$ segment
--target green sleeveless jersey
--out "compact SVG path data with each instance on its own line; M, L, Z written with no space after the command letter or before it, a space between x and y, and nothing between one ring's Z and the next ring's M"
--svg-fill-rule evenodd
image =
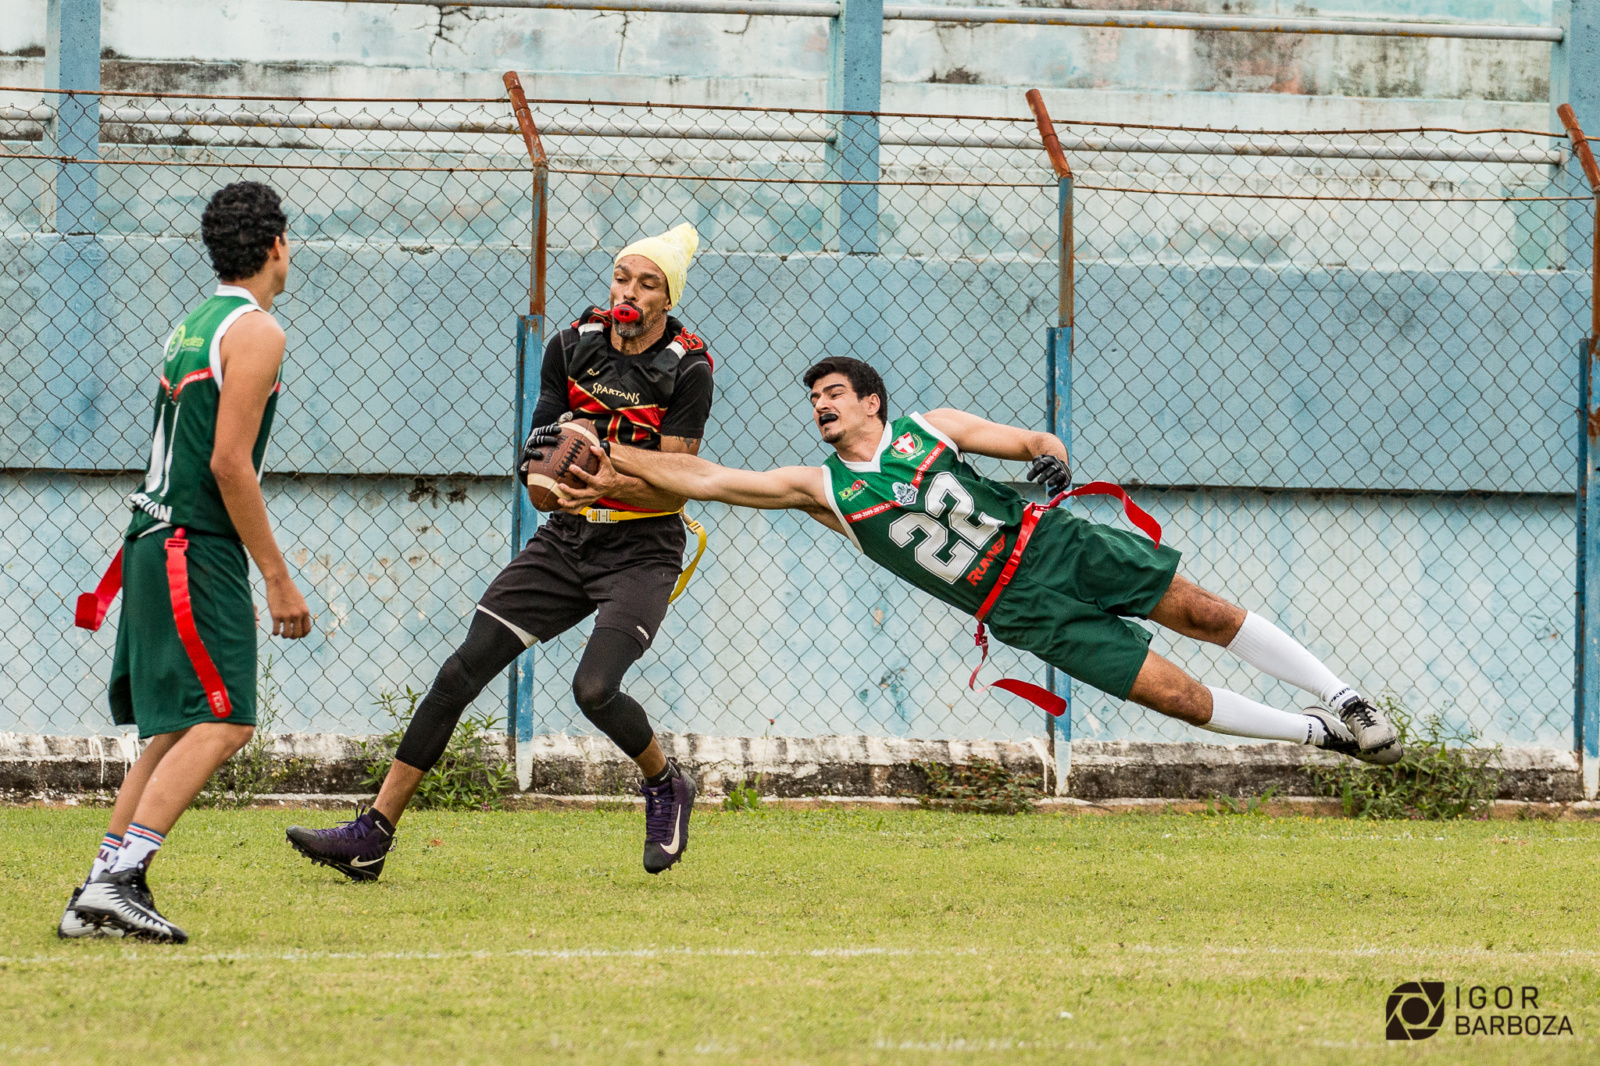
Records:
M918 413L891 421L871 462L851 463L830 455L823 467L827 499L851 540L865 556L917 587L969 614L975 614L993 588L1017 538L1025 503L1010 487L981 477L962 459L958 448Z
M222 377L220 345L226 330L243 315L260 309L251 295L244 288L223 284L178 325L167 341L154 404L152 443L144 485L127 499L134 512L126 536L135 537L162 523L205 533L238 537L211 470ZM259 478L281 384L281 377L268 399L251 457Z

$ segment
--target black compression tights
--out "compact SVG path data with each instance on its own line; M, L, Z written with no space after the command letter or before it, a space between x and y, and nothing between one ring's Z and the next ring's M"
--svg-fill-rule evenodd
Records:
M655 737L644 709L638 702L620 690L623 677L632 664L642 656L644 649L634 637L623 631L596 628L592 633L573 680L573 694L580 708L594 725L609 736L629 758L636 758L644 752Z
M463 711L480 692L524 650L521 640L499 621L475 611L465 642L444 663L426 697L420 702L396 752L396 760L425 772L433 767L443 753ZM591 636L573 682L573 693L585 715L632 759L644 752L654 735L642 706L619 690L623 675L644 652L639 642L625 632L598 628Z

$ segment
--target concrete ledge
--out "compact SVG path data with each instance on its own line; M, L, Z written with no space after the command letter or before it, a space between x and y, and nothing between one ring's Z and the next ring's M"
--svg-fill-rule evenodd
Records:
M931 740L849 736L751 738L661 734L663 748L696 776L706 798L718 798L743 780L774 800L803 800L821 805L916 797L928 787L915 762L957 765L978 758L991 759L1021 774L1054 777L1041 740L1018 742ZM1274 788L1277 799L1312 798L1307 767L1337 764L1339 757L1297 745L1276 743L1248 745L1079 741L1074 744L1064 800L1104 805L1119 802L1204 801L1212 796L1254 797ZM114 793L139 750L130 737L68 737L0 732L0 796L13 801ZM629 798L637 780L637 769L605 738L558 734L533 737L533 781L529 792L518 797L518 805L615 802ZM343 805L364 794L366 756L362 746L377 738L330 734L274 734L271 753L287 772L270 801ZM1499 758L1501 800L1540 804L1569 804L1583 799L1579 759L1574 752L1547 749L1507 749ZM511 741L497 736L498 759L511 762Z

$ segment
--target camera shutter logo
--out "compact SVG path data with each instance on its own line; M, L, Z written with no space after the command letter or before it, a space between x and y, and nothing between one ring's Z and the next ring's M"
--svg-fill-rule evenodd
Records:
M1386 1037L1390 1040L1421 1040L1433 1036L1443 1025L1445 1006L1445 986L1443 982L1421 981L1408 981L1397 985L1387 998L1386 1020Z

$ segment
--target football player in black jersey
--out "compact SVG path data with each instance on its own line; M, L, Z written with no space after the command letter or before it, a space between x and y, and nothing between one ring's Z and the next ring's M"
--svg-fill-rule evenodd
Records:
M573 681L573 694L584 715L639 764L646 807L645 870L657 874L679 861L685 849L695 783L662 751L642 705L620 689L625 672L652 645L681 571L686 538L682 498L612 471L583 489L563 493L563 509L550 517L483 594L464 641L445 663L412 718L373 807L329 830L291 827L287 838L301 853L361 881L378 877L402 814L426 772L436 764L467 705L526 648L555 637L594 612L596 620ZM704 343L667 312L681 299L688 266L699 241L692 225L626 247L615 260L608 309L592 307L546 344L533 431L523 449L524 463L555 442L561 422L575 417L591 420L600 439L669 452L697 454L713 399L712 362Z

